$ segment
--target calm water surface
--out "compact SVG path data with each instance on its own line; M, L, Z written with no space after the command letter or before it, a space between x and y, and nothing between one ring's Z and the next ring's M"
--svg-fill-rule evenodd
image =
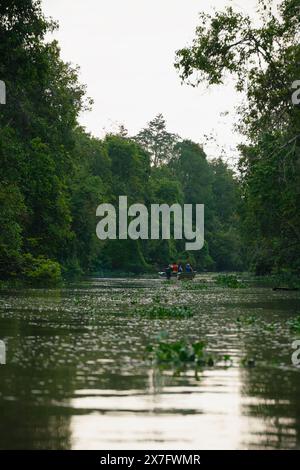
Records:
M232 289L210 286L205 290L187 291L180 283L157 280L92 279L63 289L55 290L41 290L35 289L0 292L0 339L5 341L7 349L7 364L0 366L0 449L95 449L134 448L193 449L300 448L300 369L291 364L292 343L300 334L291 332L288 321L300 315L300 296L298 292L274 292L268 288L250 287L243 289ZM177 377L172 370L160 370L145 359L145 348L162 331L168 332L170 340L185 338L191 341L205 340L209 351L215 354L229 354L233 362L231 367L217 366L203 370L196 379L193 370L186 370ZM163 304L192 305L196 315L187 319L151 319L140 316L135 310L137 306L150 304L157 299ZM245 358L255 360L255 367L245 367Z

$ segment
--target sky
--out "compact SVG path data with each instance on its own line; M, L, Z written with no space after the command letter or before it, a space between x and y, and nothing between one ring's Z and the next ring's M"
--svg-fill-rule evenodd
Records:
M223 9L225 5L232 5L241 11L255 14L256 0L214 0L210 1L204 0L42 0L43 9L46 14L59 22L59 30L52 35L59 41L63 60L80 66L80 80L87 85L87 93L94 101L92 111L81 113L80 122L92 134L102 138L106 132L117 130L119 124L125 125L130 135L134 135L159 113L163 114L167 122L168 130L203 145L205 135L215 137L217 143L210 143L204 146L209 157L219 157L223 148L228 163L234 163L237 157L236 146L242 138L234 132L233 126L236 119L235 108L243 98L235 91L233 82L229 79L224 86L208 88L204 85L194 88L182 84L174 65L176 50L191 44L198 21L198 14L202 11L210 12Z

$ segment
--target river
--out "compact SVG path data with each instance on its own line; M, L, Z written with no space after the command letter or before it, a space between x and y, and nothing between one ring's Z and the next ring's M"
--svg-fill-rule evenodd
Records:
M246 449L300 449L300 368L292 364L292 343L300 334L290 329L289 321L300 314L300 292L273 291L250 283L243 290L215 286L208 274L197 279L197 283L205 282L206 288L189 290L177 281L167 282L160 279L90 279L59 289L24 289L0 291L0 339L6 344L6 365L0 365L0 449ZM193 368L188 367L179 374L170 367L162 370L145 356L145 349L164 330L170 341L183 338L190 342L204 340L211 354L231 356L228 363L203 368L196 378ZM151 305L153 301L165 305L189 305L196 313L190 318L149 318L138 313L137 307Z

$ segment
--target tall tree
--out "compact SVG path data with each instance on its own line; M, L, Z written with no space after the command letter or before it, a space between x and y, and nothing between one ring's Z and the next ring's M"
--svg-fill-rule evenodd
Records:
M152 164L156 167L164 163L168 163L175 155L175 146L178 140L178 136L176 134L170 133L166 130L166 122L162 114L158 114L154 119L149 122L148 126L139 132L135 138L138 143L146 150L148 151L151 157Z
M275 5L268 1L258 1L258 11L261 22L261 26L255 26L248 15L235 12L231 7L212 16L203 14L192 46L178 51L176 65L180 72L181 78L195 86L202 81L206 81L210 84L223 84L225 76L229 73L235 76L237 91L246 89L247 99L240 110L240 123L239 128L248 138L249 144L241 147L240 169L242 177L243 198L245 203L243 212L245 239L249 248L248 252L249 260L258 273L289 268L300 273L300 219L299 215L300 191L300 108L292 103L292 83L300 77L299 12L300 0L282 0L277 12Z
M46 20L41 9L41 2L36 0L0 2L0 75L6 83L7 97L6 105L0 108L0 139L1 182L4 188L14 185L16 194L20 193L24 206L23 217L19 217L19 210L15 211L15 224L19 224L22 235L22 252L32 252L36 257L41 255L64 262L68 249L68 245L74 236L71 229L72 217L68 187L73 165L72 156L74 145L73 132L77 124L78 113L84 106L84 88L78 83L77 70L61 60L57 41L46 42L46 34L56 27L54 22Z

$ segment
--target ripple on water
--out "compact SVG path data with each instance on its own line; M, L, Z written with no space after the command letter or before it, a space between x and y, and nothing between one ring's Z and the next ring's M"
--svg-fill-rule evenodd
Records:
M296 448L299 442L300 418L299 399L300 371L291 365L291 344L297 335L288 327L288 320L300 314L299 293L273 292L269 289L252 287L237 290L214 287L207 277L207 289L186 290L182 284L167 284L159 279L92 279L63 289L43 290L34 289L2 292L0 299L0 337L7 343L7 365L0 368L0 447L51 448L216 448ZM160 371L145 359L146 344L154 341L161 331L168 332L170 341L182 338L191 341L205 340L208 351L215 355L230 355L232 367L216 367L200 372L197 379L193 370L186 370L177 377L171 369ZM137 306L148 306L154 303L167 306L190 305L195 315L187 319L149 318L139 315L136 311ZM256 367L246 368L244 358L253 358Z

